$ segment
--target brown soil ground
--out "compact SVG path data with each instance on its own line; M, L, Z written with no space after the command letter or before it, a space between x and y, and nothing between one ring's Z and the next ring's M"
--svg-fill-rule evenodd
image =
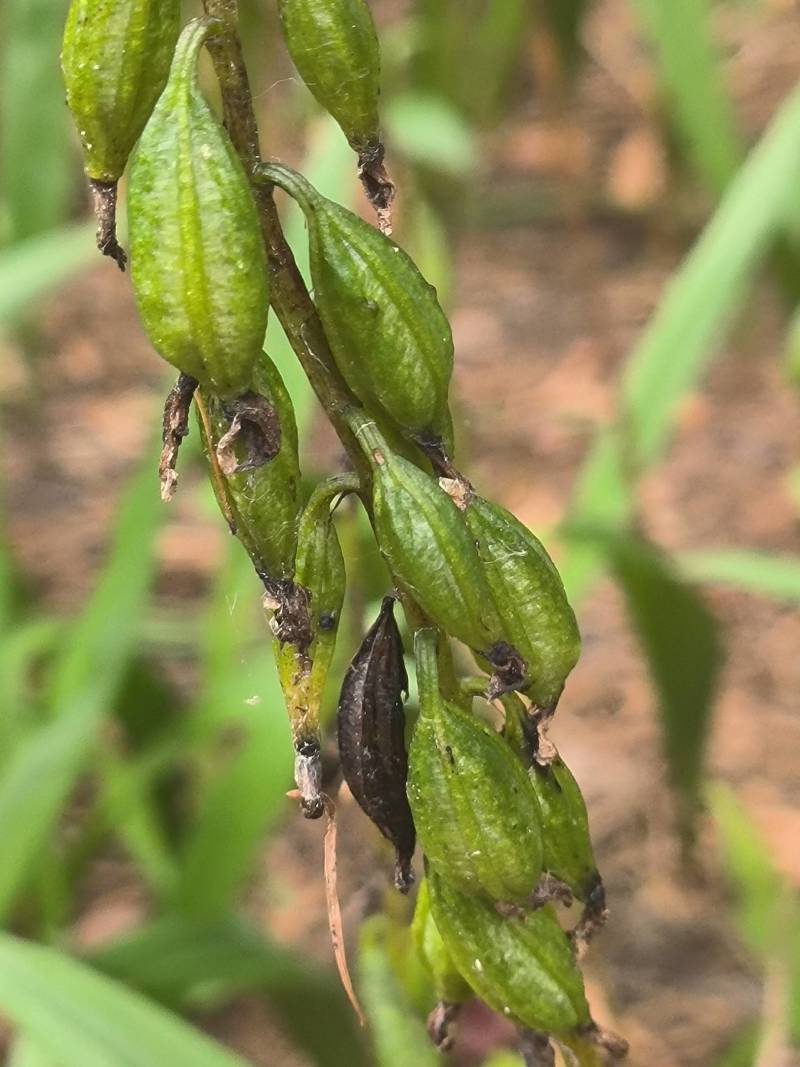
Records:
M577 470L595 428L613 415L617 372L702 216L702 206L669 189L661 143L642 101L648 98L649 77L618 3L608 0L587 32L591 55L568 124L546 117L539 105L524 109L491 141L497 166L482 179L508 213L507 225L473 229L460 243L457 259L458 296L453 316L457 353L455 389L474 481L538 529L563 515ZM635 1065L706 1067L759 1009L762 985L728 918L725 890L715 873L713 837L703 831L699 868L683 868L671 829L653 693L615 588L602 580L581 610L584 652L563 699L553 736L585 789L613 918L589 959L589 981L598 1016L631 1038ZM67 612L82 601L99 561L119 491L145 444L163 384L162 368L139 332L127 280L102 263L48 304L23 341L33 360L8 343L2 381L6 443L3 459L13 543L19 562L47 605ZM666 549L743 546L792 551L800 549L797 509L786 479L797 459L800 415L779 368L786 316L774 287L765 284L748 305L701 392L683 404L670 457L644 478L639 491L640 522ZM795 609L731 591L708 590L709 601L725 625L728 653L710 748L710 773L732 784L764 833L777 864L794 886L800 883L800 716L800 619ZM759 129L800 68L800 48L790 4L777 4L756 20L741 12L720 28L737 57L732 64L733 83L748 134ZM319 878L319 829L293 820L264 853L264 870L280 870L284 895L263 901L273 931L326 961L328 950ZM190 494L179 494L160 544L161 588L190 602L202 594L225 541L220 524L198 511ZM303 1062L280 1040L264 1003L249 997L208 1021L209 1029L260 1064L289 1067ZM359 814L345 805L341 831L343 892L357 901L376 859L364 842ZM86 921L108 931L136 912L136 887L101 878ZM529 203L545 187L556 208L537 217ZM468 1025L459 1062L470 1062Z

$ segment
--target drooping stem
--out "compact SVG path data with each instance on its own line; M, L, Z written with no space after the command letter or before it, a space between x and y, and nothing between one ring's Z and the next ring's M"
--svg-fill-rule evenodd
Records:
M359 405L338 371L316 310L283 233L273 196L273 186L262 181L251 182L268 256L271 287L271 303L320 403L338 435L359 478L362 500L369 514L371 475L369 463L344 417L345 412ZM238 0L202 0L206 14L218 20L222 28L208 43L221 91L225 126L247 173L253 176L261 163L258 131L239 33ZM409 595L404 591L400 597L412 631L428 623L425 615ZM443 647L441 661L443 690L449 695L455 695L456 683L449 650Z
M271 303L312 387L341 440L365 488L369 483L368 465L341 416L343 410L357 402L347 387L336 366L317 313L283 233L273 197L272 185L253 182L253 189L268 256L271 287ZM238 0L203 0L206 13L220 21L224 29L208 43L221 89L225 126L248 174L252 174L261 161L257 125L238 30Z

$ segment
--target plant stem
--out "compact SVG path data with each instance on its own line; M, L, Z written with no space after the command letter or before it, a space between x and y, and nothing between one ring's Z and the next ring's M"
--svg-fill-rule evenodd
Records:
M318 315L283 233L274 200L272 184L250 180L268 256L271 288L271 304L312 387L342 443L359 478L362 500L371 520L371 467L344 417L346 410L361 406L348 388L337 368ZM239 33L238 0L202 0L206 14L221 22L222 31L207 41L221 90L225 127L248 175L253 175L261 160L258 131ZM443 688L449 696L455 697L457 686L449 645L443 643L440 664ZM414 630L430 623L415 601L406 593L401 593L401 600L410 628Z
M368 487L370 478L368 465L352 434L342 419L342 411L357 403L338 371L317 313L282 230L273 196L273 187L268 184L251 182L268 256L271 287L271 303L313 389L342 442L364 488ZM213 61L221 89L225 127L249 175L261 162L257 125L238 30L238 0L204 0L205 12L223 25L223 31L207 41Z

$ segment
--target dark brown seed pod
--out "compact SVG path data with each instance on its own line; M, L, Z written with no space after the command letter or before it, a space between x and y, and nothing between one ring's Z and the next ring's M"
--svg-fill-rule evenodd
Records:
M383 600L378 618L365 636L348 669L343 682L338 709L338 737L342 771L349 788L361 808L396 849L395 886L405 893L413 883L411 861L415 846L415 830L406 794L408 763L404 734L405 720L402 694L407 693L408 681L404 664L402 640L393 614L394 597L388 596Z

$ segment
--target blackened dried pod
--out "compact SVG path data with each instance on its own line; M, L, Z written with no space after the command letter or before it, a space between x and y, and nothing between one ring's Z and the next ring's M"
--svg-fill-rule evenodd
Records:
M448 633L491 658L494 646L502 643L503 636L499 619L486 583L473 541L456 506L435 480L391 450L373 422L360 411L352 411L345 416L372 466L374 527L380 549L397 581L410 593L429 617Z
M262 353L253 370L253 392L274 414L279 432L278 452L268 461L224 477L223 489L226 498L220 505L230 508L237 533L261 576L279 580L291 578L294 568L298 529L300 472L298 457L298 437L293 405L277 368L266 353ZM210 419L211 443L215 450L230 427L230 413L223 401L205 394ZM245 439L240 445L243 461L247 450Z
M503 634L526 660L528 677L524 691L539 708L549 712L555 708L567 677L577 661L580 653L580 637L575 615L569 603L558 571L540 541L506 509L473 494L464 508L464 519L476 545L481 566L502 624Z
M404 733L405 721L403 694L407 692L408 682L403 659L402 639L393 615L394 597L384 597L378 618L366 634L347 671L342 686L338 709L338 738L342 772L350 790L360 807L394 846L397 854L395 885L404 893L414 883L411 862L415 846L415 830L406 794L408 764Z
M493 905L482 897L462 892L431 864L427 871L432 915L448 952L473 991L494 1010L530 1028L560 1037L581 1033L592 1026L581 973L576 964L571 947L550 906L522 915L501 915Z
M261 357L269 299L266 259L256 209L248 180L226 132L213 114L199 88L196 67L200 49L217 24L199 18L188 24L180 37L166 87L142 135L132 160L129 189L131 272L139 315L152 344L163 358L199 381L204 389L224 399L236 398L251 388L254 366Z
M445 700L438 689L437 631L423 628L414 636L420 711L409 750L408 796L419 839L428 860L442 875L465 892L480 894L499 902L528 904L542 872L541 817L537 798L523 764L504 739L469 711Z
M165 84L179 30L180 0L71 0L66 23L61 58L68 106L75 120L83 146L85 170L91 184L101 226L98 232L98 247L124 267L125 257L116 241L114 221L117 182Z
M315 302L338 368L351 390L366 407L382 412L407 435L425 442L443 440L448 453L452 448L452 429L448 406L448 393L453 361L452 333L432 286L426 282L409 256L387 237L344 208L321 196L304 177L281 165L272 163L259 168L259 176L280 186L296 200L305 213L309 232L310 266Z
M358 487L355 477L346 475L328 479L317 486L300 518L298 536L294 587L303 591L307 616L307 633L300 643L295 639L282 640L280 633L276 636L278 673L289 717L296 755L295 775L304 814L315 819L323 813L320 725L320 711L323 693L334 651L346 584L344 560L332 517L331 502Z

